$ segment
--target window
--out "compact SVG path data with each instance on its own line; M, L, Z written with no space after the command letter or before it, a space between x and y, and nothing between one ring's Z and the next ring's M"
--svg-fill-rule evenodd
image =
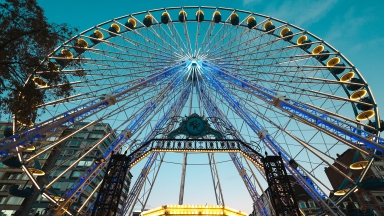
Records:
M42 159L47 159L49 156L49 154L42 154L37 158Z
M111 142L111 140L112 139L108 138L103 142L105 142L108 147Z
M73 147L77 147L80 146L81 141L80 143L80 141L72 140L71 141L67 141L67 146Z
M303 201L299 201L298 203L300 208L302 209L307 208L306 203Z
M24 198L18 197L14 197L12 196L8 199L7 204L12 205L21 205L22 201L23 203Z
M88 193L92 193L92 192L94 189L90 186L89 185L86 189L86 190Z
M376 199L379 204L383 204L384 202L384 193L382 192L378 192L379 191L375 192L372 192L372 194Z
M21 180L28 180L29 178L27 174L23 174L21 178Z
M368 202L371 201L369 197L366 193L363 193L363 196L364 200Z
M90 134L89 138L91 138L98 139L103 137L103 134Z
M55 182L52 186L52 188L57 189L59 189L60 190L62 186L62 182Z
M76 134L72 137L78 138L82 138L86 139L86 138L88 134L89 133L80 132Z
M19 173L13 173L9 175L8 179L11 180L16 180L20 178L21 174Z
M77 153L77 150L66 150L64 154L69 155L73 155Z
M102 151L103 153L106 149L105 146L102 144L100 144L99 147Z
M93 130L96 131L104 131L104 127L102 126L95 126Z
M40 195L39 202L48 202L49 201L45 196L41 196Z
M84 126L82 125L74 125L74 129L79 129Z
M358 209L359 209L359 204L356 202L354 202L355 207Z
M71 188L71 186L75 183L73 182L69 182L67 188Z
M0 204L4 204L7 197L3 196L1 196L0 199Z
M85 146L89 146L94 142L90 142L85 141L81 142L81 143L80 147L83 148L87 147Z
M72 178L77 178L81 176L81 173L78 171L73 171L71 175Z
M308 203L310 208L316 208L316 205L314 201L313 200L309 200Z
M55 141L59 139L58 137L52 136L53 137L49 137L45 140L50 141Z
M80 161L77 166L87 166L87 167L91 165L92 165L92 161Z
M50 173L50 177L54 178L58 176L59 176L59 174L63 171L59 171L57 170L55 171Z
M8 191L8 186L10 185L5 184L0 187L0 191Z

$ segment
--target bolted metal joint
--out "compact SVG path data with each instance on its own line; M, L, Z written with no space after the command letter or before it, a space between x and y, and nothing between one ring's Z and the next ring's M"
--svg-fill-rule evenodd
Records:
M266 130L261 130L260 132L259 130L258 136L260 139L265 138L266 138L267 134L268 136L268 131Z
M290 99L285 96L277 94L274 99L272 103L273 103L274 106L279 106L280 104L280 102L289 100Z
M117 101L116 96L109 94L105 94L101 96L102 101L103 100L107 100L109 105L112 105L116 103Z
M124 136L124 138L128 138L127 139L131 138L133 134L132 133L130 130L123 130L122 133Z

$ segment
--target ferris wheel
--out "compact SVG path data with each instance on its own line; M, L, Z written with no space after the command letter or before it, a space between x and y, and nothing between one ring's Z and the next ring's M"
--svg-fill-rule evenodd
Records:
M211 125L216 130L247 143L261 154L282 155L288 174L292 174L324 211L337 215L343 215L339 204L359 187L358 183L343 172L354 167L337 161L336 155L352 147L365 156L365 163L357 169L370 169L375 159L382 159L383 143L380 133L383 129L375 99L367 83L360 72L343 54L317 36L299 27L273 17L247 11L228 8L187 6L155 9L126 15L101 23L82 32L58 47L42 64L48 69L34 71L27 81L39 87L49 99L36 106L37 118L34 124L25 122L27 129L4 139L1 149L2 161L11 161L25 172L45 197L57 206L56 210L73 214L85 215L91 211L92 205L90 200L84 201L81 207L75 210L68 207L86 192L90 182L102 173L113 152L133 152L149 140L176 129L183 116L196 114L212 120ZM73 154L62 153L62 162L52 166L47 174L59 170L63 171L50 179L42 186L37 183L36 176L46 174L36 166L36 158L55 149L61 150L60 144L87 128L101 123L108 124L111 130L97 140L85 144L82 149ZM130 214L139 202L144 209L152 188L142 189L148 180L151 184L157 179L147 174L158 172L165 153L152 153L144 155L147 172L135 179L120 215ZM265 176L260 167L253 166L245 156L238 153L231 153L231 158L249 192L252 201L256 203L265 189ZM98 146L108 138L113 139L109 147L84 171L68 190L61 194L52 194L50 188L65 175L78 169L79 162L93 153ZM346 179L338 199L331 200L328 196L333 190L325 178L324 171L325 166L335 170ZM221 185L214 153L208 153L214 185ZM224 205L225 196L220 187L214 187L217 205ZM48 80L52 72L63 76L63 83L51 85ZM62 96L57 93L60 86L72 85L71 95ZM267 203L259 202L257 210L262 215L273 215L272 211L260 211ZM68 127L73 129L69 135L60 136ZM332 165L337 162L344 170ZM81 67L72 63L81 61ZM82 122L82 127L74 127Z

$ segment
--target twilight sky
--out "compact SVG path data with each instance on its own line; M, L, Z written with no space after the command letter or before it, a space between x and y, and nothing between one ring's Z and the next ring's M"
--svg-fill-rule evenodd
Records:
M130 13L152 9L173 6L199 5L228 7L247 10L278 18L303 28L328 42L346 56L357 68L365 78L372 90L379 107L384 107L384 79L382 78L384 65L384 18L382 10L384 6L384 1L373 1L321 0L312 1L304 0L288 0L284 1L274 0L265 1L257 0L230 1L226 0L193 0L177 1L173 0L161 1L127 1L117 0L113 1L89 0L68 0L64 1L38 0L50 22L67 23L82 31L105 21ZM165 163L161 170L153 192L153 196L149 199L148 208L153 208L165 204L177 204L181 169L180 165ZM184 202L186 204L213 204L214 195L210 178L210 172L207 166L192 165L188 167L187 180ZM232 164L224 162L219 165L219 171L223 171L221 177L226 205L250 213L252 209L250 200L245 187ZM190 155L191 159L202 160L207 161L206 155ZM181 162L182 155L172 156L172 161ZM134 176L141 170L132 171ZM196 196L196 190L201 191L200 195ZM138 169L143 166L138 164ZM195 194L191 197L187 194Z

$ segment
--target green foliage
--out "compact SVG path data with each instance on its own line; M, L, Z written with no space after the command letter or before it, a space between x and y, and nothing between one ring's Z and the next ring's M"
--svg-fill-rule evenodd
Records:
M43 62L54 50L57 46L72 36L77 29L73 29L66 24L61 24L49 23L44 15L43 9L37 5L36 0L7 0L3 3L0 3L0 95L0 114L15 114L18 121L25 124L36 119L36 108L45 101L54 99L54 97L62 97L70 95L72 89L65 75L57 71L56 68ZM36 86L32 80L35 75L44 78L48 84L48 88L54 88L54 94L47 94L44 89ZM72 60L68 63L73 67L80 67L80 62L77 60Z

